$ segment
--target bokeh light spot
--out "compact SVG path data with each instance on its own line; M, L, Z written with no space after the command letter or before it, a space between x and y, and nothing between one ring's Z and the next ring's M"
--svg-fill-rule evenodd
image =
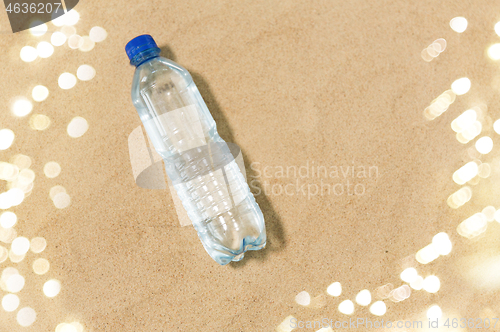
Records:
M15 229L16 228L10 228L6 229L0 228L0 241L1 241L8 244L9 243L10 243L17 237L17 233Z
M500 59L500 43L496 43L496 44L491 45L488 49L487 53L490 59L494 60L495 61Z
M55 332L79 332L77 328L71 324L65 323L60 323L56 328Z
M8 129L1 129L0 132L0 150L5 150L9 148L12 144L14 140L15 136L12 130Z
M444 38L440 38L436 40L435 40L432 45L436 50L439 45L439 50L437 50L441 53L446 49L447 43L445 39Z
M54 200L54 198L57 194L62 193L66 193L66 189L63 186L57 185L53 187L52 187L49 192L49 195L52 200Z
M341 313L348 315L352 314L354 311L354 305L352 301L350 300L345 300L339 304L338 309Z
M500 119L499 119L495 121L493 126L494 130L497 134L500 134Z
M482 154L488 154L493 148L493 142L491 138L487 136L485 136L480 138L476 141L475 146L478 152L479 152Z
M417 278L418 274L415 268L409 267L411 268L407 268L401 273L400 278L405 282L410 283Z
M15 182L15 184L20 186L21 187L28 185L33 182L35 178L35 174L34 171L28 168L25 168L20 171L18 176ZM18 188L20 187L16 186L14 187Z
M44 174L49 178L53 178L57 177L60 173L61 172L61 168L59 164L58 163L54 161L49 161L51 162L47 162L44 167Z
M48 272L50 267L50 264L48 260L43 258L39 258L35 260L33 264L33 268L34 272L38 275L42 275Z
M27 327L33 324L36 320L36 311L33 309L29 307L25 307L21 309L20 309L17 314L17 320L18 324L24 327Z
M1 246L0 247L0 263L3 263L8 258L9 254L9 252L5 247Z
M23 255L27 253L29 249L30 245L30 241L25 237L16 237L18 238L14 239L11 245L11 249L15 255Z
M431 45L433 44L429 45L426 49L427 53L433 58L437 57L439 54L439 52Z
M495 221L499 222L500 224L500 209L496 211L494 215L494 217Z
M51 56L54 52L54 47L49 42L41 41L37 46L37 50L38 56L40 56L42 58L47 58Z
M478 176L481 178L488 178L491 174L491 167L489 163L482 163L478 168Z
M52 279L44 283L43 290L43 291L46 296L51 298L54 297L58 295L61 289L61 285L59 281L54 279Z
M17 295L13 294L6 294L2 299L2 305L3 309L7 312L11 312L15 311L18 307L20 303L19 297Z
M433 244L432 243L418 251L415 257L418 262L422 264L427 264L433 261L439 257L439 254L437 250Z
M84 64L79 67L77 71L77 77L82 81L88 81L95 77L96 72L94 68L92 66Z
M10 267L6 267L2 272L0 279L4 282L11 276L15 274L19 274L18 270L16 268Z
M376 293L378 297L383 299L388 298L394 287L391 283L388 283L388 284L381 286L376 289Z
M481 213L486 217L486 220L490 222L495 220L495 218L496 208L493 206L486 206L482 211Z
M56 208L61 209L63 209L69 206L71 201L71 199L69 195L66 193L62 192L57 194L54 196L53 202Z
M470 239L475 237L481 234L486 231L487 227L487 221L486 216L482 213L477 213L472 216L461 222L457 227L457 232L462 236Z
M36 20L31 23L30 26L29 32L34 36L40 36L44 35L47 31L48 30L48 26L44 23L42 21Z
M10 205L12 206L16 206L21 204L25 197L24 191L22 189L18 188L11 188L11 189L7 191L7 193Z
M78 23L80 16L80 15L76 10L72 9L62 16L64 19L64 24L68 26L73 26Z
M57 31L58 32L54 32L51 37L51 44L54 46L63 46L67 39L67 37L64 33Z
M10 181L14 180L17 176L19 172L19 170L18 166L8 163L4 162L0 162L0 179L8 181Z
M48 96L49 95L49 91L48 88L42 85L38 85L34 87L32 91L32 99L38 102L44 101Z
M450 26L452 29L453 30L458 33L462 33L467 29L468 23L466 18L462 17L454 17L450 22Z
M311 298L309 293L305 291L301 291L303 292L298 293L295 298L296 303L303 306L308 306L311 302Z
M29 124L32 129L41 131L46 129L50 126L51 122L50 118L48 116L41 114L33 114L30 118Z
M20 170L25 169L30 167L32 162L30 157L26 155L21 154L17 154L10 159L10 162L14 165L16 165Z
M70 122L67 127L67 132L70 137L77 138L83 136L88 129L89 127L87 120L81 117L74 117Z
M9 257L10 261L14 263L18 263L25 259L26 254L19 255L15 254L11 249L9 252Z
M56 17L57 15L62 13L63 12L62 10L58 11L53 10L51 17L52 18L51 23L55 26L60 27L64 25L65 24L64 20L64 14L60 15L61 16Z
M66 73L61 74L58 80L58 84L60 88L65 89L65 90L73 88L76 84L77 80L75 76L75 75L66 72Z
M426 277L423 281L423 289L428 292L431 293L436 293L440 288L440 281L438 277L433 275Z
M76 34L76 28L72 26L65 26L61 28L60 32L62 33L68 38L73 35Z
M24 288L25 282L25 281L24 277L17 273L9 276L6 280L6 287L8 291L12 293L16 293L20 291Z
M447 255L451 252L452 248L452 244L447 234L443 232L440 232L434 236L432 240L432 244L435 249L438 253L440 255Z
M409 286L408 285L404 285L402 286L397 288L392 291L391 292L389 295L389 299L394 302L399 302L404 300L410 296L411 294L411 290Z
M453 177L454 182L460 185L462 185L474 178L477 175L478 171L478 164L473 161L471 161L456 171L454 172Z
M40 253L44 251L46 247L47 243L45 239L42 237L34 237L30 242L30 248L33 253Z
M426 47L425 49L422 50L421 55L422 59L427 62L428 62L432 61L434 57L431 56L428 51Z
M295 319L296 322L296 318L290 315L291 316L287 316L276 328L276 332L290 332L295 329L292 326L292 325Z
M82 324L78 322L73 322L69 324L74 327L75 327L76 331L77 332L84 332L84 328Z
M452 121L451 126L452 130L458 133L459 133L463 131L474 123L477 119L477 112L473 109L469 109L464 112L455 119Z
M68 46L72 49L76 49L80 48L84 41L82 37L81 36L77 34L72 34L68 39Z
M6 212L5 212L0 215L0 226L4 228L10 228L14 226L17 222L17 217L15 213L8 211Z
M20 57L22 61L27 62L33 62L38 56L37 48L36 50L34 47L29 46L25 46L21 49L20 53Z
M382 316L386 313L387 309L386 304L382 301L376 301L378 302L374 302L370 307L370 312L374 315L378 316Z
M330 285L329 285L327 289L327 293L332 296L336 297L341 295L342 289L340 282L335 282Z
M91 51L95 46L95 42L91 40L89 36L83 36L82 39L80 47L79 45L79 50L85 52Z
M454 81L451 86L451 90L457 95L462 95L466 93L470 90L471 86L471 82L467 77L463 77Z
M430 307L427 312L427 317L431 320L433 320L440 319L442 315L442 311L440 307L438 305L434 305Z
M366 289L364 289L357 294L355 299L358 304L362 306L368 306L371 302L372 299L370 291Z
M95 26L90 30L89 35L90 39L95 42L101 42L105 40L107 36L107 33L105 29L101 27L97 26Z
M472 191L469 186L468 188L467 186L460 189L454 193L449 196L447 200L447 204L452 208L456 209L462 206L470 200L472 196ZM478 174L480 169L482 165L478 167Z
M33 106L32 104L28 99L24 98L19 98L13 103L12 107L12 111L15 115L19 117L23 117L27 115L32 112Z

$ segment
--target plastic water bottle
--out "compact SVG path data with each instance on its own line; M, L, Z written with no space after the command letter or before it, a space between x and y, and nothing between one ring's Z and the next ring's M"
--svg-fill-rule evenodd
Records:
M228 146L218 134L215 122L188 71L174 62L160 56L160 50L150 35L141 35L130 41L125 48L131 64L136 67L131 93L133 102L155 149L164 160L166 171L205 249L216 262L222 265L241 260L247 250L258 250L264 248L266 243L266 235L263 215L251 192L245 179Z

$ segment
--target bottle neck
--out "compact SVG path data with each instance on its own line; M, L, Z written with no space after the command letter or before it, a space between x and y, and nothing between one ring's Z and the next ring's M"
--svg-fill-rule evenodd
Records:
M146 50L139 53L130 61L131 65L133 65L137 67L147 61L157 57L159 56L161 50L158 48L152 48Z

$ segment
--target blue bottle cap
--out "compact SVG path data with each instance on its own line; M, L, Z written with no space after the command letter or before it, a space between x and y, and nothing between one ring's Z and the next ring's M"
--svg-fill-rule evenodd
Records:
M130 60L131 60L138 54L148 49L154 48L158 48L158 47L152 36L145 34L146 35L141 35L133 39L125 46L125 50Z

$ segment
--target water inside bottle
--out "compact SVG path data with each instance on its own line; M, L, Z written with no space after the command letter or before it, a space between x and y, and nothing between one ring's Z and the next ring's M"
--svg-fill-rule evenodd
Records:
M182 76L177 75L171 70L155 70L154 75L141 83L140 93L147 109L147 116L141 116L146 130L157 152L161 155L165 162L166 171L176 190L207 252L220 264L225 264L232 260L240 260L246 250L256 250L265 246L265 228L262 213L249 189L241 170L225 144L216 131L216 125L202 98L193 82L186 82Z

